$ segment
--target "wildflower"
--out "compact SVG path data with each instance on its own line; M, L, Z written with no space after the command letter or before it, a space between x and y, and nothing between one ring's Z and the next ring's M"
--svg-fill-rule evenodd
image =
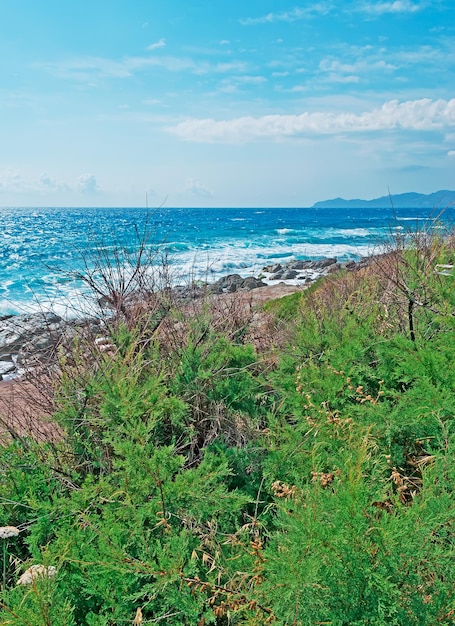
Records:
M5 527L0 527L0 538L4 539L12 537L17 536L19 535L20 531L19 529L13 526L3 526Z
M17 583L17 584L22 585L26 585L30 584L35 580L40 577L45 577L49 578L54 577L57 571L54 566L45 566L41 564L37 564L30 567L22 574Z

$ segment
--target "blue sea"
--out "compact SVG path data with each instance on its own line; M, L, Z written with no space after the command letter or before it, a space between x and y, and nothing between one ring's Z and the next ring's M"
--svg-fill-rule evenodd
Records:
M161 255L166 253L173 283L186 284L191 280L214 281L225 274L259 275L264 266L294 259L319 259L335 256L339 261L352 260L381 251L384 244L398 233L405 233L423 225L434 216L424 210L383 208L379 209L276 208L240 209L236 208L190 209L161 208L152 210L125 208L0 208L0 315L52 309L63 316L78 315L83 309L82 302L87 300L87 289L73 274L103 257L114 256L121 247L132 251L138 244L138 237L147 229L151 234L146 246ZM450 208L439 218L436 227L444 228L444 222L453 223L455 208Z

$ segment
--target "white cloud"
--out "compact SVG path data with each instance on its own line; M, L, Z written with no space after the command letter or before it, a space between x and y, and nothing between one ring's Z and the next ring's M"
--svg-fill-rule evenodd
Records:
M329 72L354 74L362 72L366 72L382 70L397 70L396 66L383 60L359 59L352 63L342 63L341 61L332 59L323 59L319 65L320 69L325 72Z
M394 61L404 64L413 65L431 64L439 67L443 64L445 65L450 58L453 57L453 50L446 47L438 48L427 45L423 45L415 49L401 50L392 53ZM380 53L385 53L385 50L380 50Z
M112 60L100 57L84 57L55 62L35 63L33 67L43 70L59 78L87 82L97 78L129 78L135 73L151 68L162 68L170 72L183 72L188 71L198 75L214 73L240 72L246 70L246 64L242 62L217 63L197 62L189 58L183 58L167 56L161 57L149 56L151 57L126 57L119 61Z
M291 10L278 13L271 12L265 15L240 19L240 23L245 26L278 22L293 22L317 16L324 16L337 8L335 3L327 1L320 1L306 7L296 7ZM366 1L354 10L376 16L387 14L410 14L415 13L424 9L428 6L429 0L419 2L411 0L384 0L379 2L370 1ZM352 8L348 6L343 8L345 13L352 13Z
M172 57L128 57L119 61L115 61L101 57L83 57L76 59L44 63L35 63L34 67L41 69L56 77L85 82L98 78L130 78L135 72L140 71L148 67L163 67L168 70L174 72L194 69L195 64L189 59L179 59Z
M58 181L50 176L46 173L41 174L37 180L29 179L23 176L21 172L12 168L7 168L0 173L0 190L4 192L19 193L50 193L71 191L70 187L65 183Z
M232 94L237 93L239 90L237 86L233 84L229 83L224 83L221 87L217 88L219 93Z
M356 83L360 82L360 75L368 77L373 74L377 77L378 72L388 72L396 70L396 66L383 60L376 60L371 57L367 58L361 58L357 59L352 62L343 62L337 59L323 59L319 64L319 68L322 74L322 78L327 82L346 83Z
M292 22L318 15L325 15L329 13L333 5L327 2L319 2L304 8L302 7L297 7L289 11L278 13L273 13L271 12L266 15L255 18L250 17L239 20L242 25L251 25L278 22L276 21Z
M150 51L157 49L162 48L166 46L166 40L163 38L160 39L160 40L156 42L149 45L146 49Z
M368 132L396 129L415 131L441 130L455 126L455 100L441 100L421 99L410 101L400 102L396 100L385 102L382 107L361 113L345 112L334 113L328 112L305 112L299 115L268 115L256 118L251 116L219 121L211 119L189 119L167 129L186 141L240 143L265 138L269 139L298 136L309 136L345 133Z
M360 83L360 77L356 75L345 75L330 73L325 77L325 81L329 83L351 84Z
M31 187L30 183L23 178L21 173L13 168L8 167L0 173L0 189L3 191L28 191Z
M212 191L205 186L198 180L191 178L186 181L185 190L190 192L195 195L202 197L212 197L213 195Z
M120 62L114 61L100 57L84 57L82 58L69 59L64 61L35 63L34 66L60 78L67 78L77 80L87 81L95 76L101 77L124 78L131 76L132 62Z
M70 191L70 187L65 183L60 182L55 179L51 177L46 173L42 173L39 179L39 187L44 191L52 191L57 192L66 191Z
M447 152L447 156L450 158L455 158L455 150L451 150Z
M360 7L361 11L374 15L406 13L415 13L425 8L423 4L419 4L410 0L394 0L394 1L366 3Z
M88 174L83 174L78 177L78 190L83 193L91 194L100 191L98 184L94 175L86 173Z
M235 80L240 83L261 84L267 82L267 79L263 76L254 76L244 75L236 78Z

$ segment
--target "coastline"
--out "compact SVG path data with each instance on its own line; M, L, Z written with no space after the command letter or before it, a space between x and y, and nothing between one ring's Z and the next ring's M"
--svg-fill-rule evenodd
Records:
M0 320L0 383L17 378L26 370L34 366L34 361L44 363L62 340L70 341L84 327L89 326L93 336L102 332L102 323L112 315L107 298L99 297L98 302L98 313L76 319L67 319L50 310L36 313L3 316ZM342 269L355 270L363 266L366 260L339 263L336 258L327 258L317 261L301 261L295 260L263 267L257 276L242 277L238 274L229 274L212 283L196 284L188 286L176 286L169 289L170 301L180 306L194 300L226 294L245 293L252 304L258 304L274 298L278 298L307 287L323 276ZM128 299L128 306L143 305L133 293Z
M28 434L32 432L37 439L48 440L58 436L58 430L50 420L52 412L51 383L45 368L55 359L57 347L63 342L72 340L80 332L88 331L95 340L106 332L102 317L73 320L66 320L50 312L3 317L0 322L0 435ZM339 270L356 271L370 265L372 257L366 257L356 262L339 263L334 257L316 261L296 261L264 267L258 277L242 277L237 274L224 276L214 283L189 288L177 287L172 290L176 302L181 306L191 305L193 313L197 308L197 302L203 302L205 297L221 304L219 311L229 314L233 304L243 312L255 310L258 306L268 301L281 298L306 289L320 278ZM256 313L252 316L252 324L260 343L262 318ZM27 373L32 373L31 379L27 379Z

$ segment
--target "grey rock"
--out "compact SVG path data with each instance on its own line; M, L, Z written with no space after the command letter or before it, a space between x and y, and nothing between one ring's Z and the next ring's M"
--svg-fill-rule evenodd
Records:
M310 267L311 267L312 261L306 260L308 261L297 260L299 261L295 261L290 264L290 268L294 270L299 270L306 269Z
M293 269L289 269L282 274L281 277L284 280L289 280L294 279L298 276L298 272L297 271Z
M208 286L209 292L213 294L228 293L233 293L239 290L250 290L266 285L261 279L251 276L244 278L237 274L231 274L233 275L224 276L214 283Z
M252 276L245 278L242 283L241 288L248 291L261 287L266 286L266 283L261 280L260 278L256 278Z
M335 258L326 258L319 261L314 262L314 266L313 264L314 269L324 269L328 267L337 263L337 259Z
M0 380L3 375L4 375L15 371L16 367L14 363L11 361L7 361L1 360L0 363Z
M281 264L277 263L279 264L275 264L264 267L263 270L264 271L274 274L278 273L278 272L282 271L283 268Z
M15 353L27 342L40 335L46 332L50 335L54 332L59 331L63 319L52 313L36 313L34 314L12 316L5 320L0 321L0 355Z
M351 260L340 264L340 269L344 269L349 270L354 269L356 265L356 262Z

